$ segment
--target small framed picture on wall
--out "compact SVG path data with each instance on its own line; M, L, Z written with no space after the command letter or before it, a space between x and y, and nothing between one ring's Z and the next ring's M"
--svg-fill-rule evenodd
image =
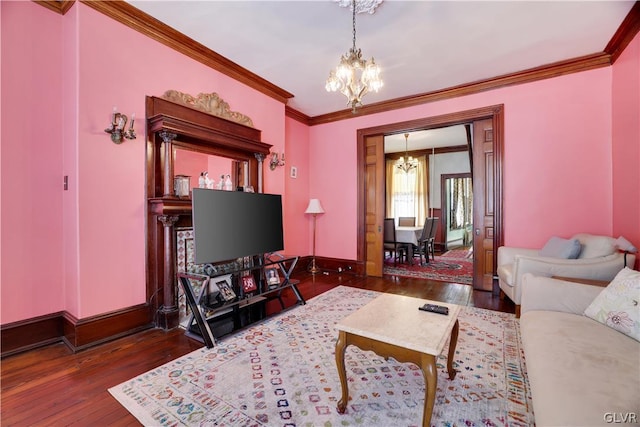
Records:
M295 179L297 176L298 172L297 171L297 167L293 166L291 166L290 173L290 177Z

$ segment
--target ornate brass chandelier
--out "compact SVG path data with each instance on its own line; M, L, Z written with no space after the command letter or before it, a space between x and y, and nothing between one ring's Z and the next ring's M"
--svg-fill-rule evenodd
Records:
M408 139L409 133L404 133L405 141L405 156L399 158L395 166L406 173L416 168L418 164L418 160L408 155Z
M347 97L347 105L352 106L352 112L355 113L357 107L362 105L362 97L370 91L377 92L383 86L383 82L380 77L380 70L375 62L373 56L370 61L362 59L361 49L356 48L356 1L352 0L352 7L353 45L348 53L342 56L339 64L335 69L331 71L326 83L325 87L327 91L332 92L339 91Z

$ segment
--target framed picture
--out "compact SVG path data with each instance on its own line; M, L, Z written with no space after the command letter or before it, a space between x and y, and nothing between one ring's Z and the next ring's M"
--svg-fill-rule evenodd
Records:
M244 294L254 292L257 290L257 286L254 278L253 275L242 276L242 285Z
M295 177L296 179L298 174L297 170L297 167L293 166L291 166L290 173L290 177L295 179Z
M234 300L237 296L233 289L231 279L231 275L225 275L227 276L222 276L214 278L210 281L216 285L220 291L220 296L225 302L229 302Z
M265 273L267 281L268 284L270 289L274 288L280 285L280 278L278 274L278 272L276 268L267 268L269 269L265 269Z
M210 309L216 308L220 306L225 302L221 295L219 287L215 284L214 279L210 278L205 280L202 285L206 287L204 298L205 298L205 306Z

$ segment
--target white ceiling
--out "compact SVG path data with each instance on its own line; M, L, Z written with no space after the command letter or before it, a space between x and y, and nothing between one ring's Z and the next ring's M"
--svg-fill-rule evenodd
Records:
M379 93L369 93L362 99L365 104L425 93L603 51L633 5L634 1L412 1L386 0L371 14L363 13L356 16L357 44L366 60L373 56L381 68L384 86ZM197 1L136 0L127 2L295 96L287 105L311 117L346 109L346 98L338 93L327 93L324 87L329 72L352 46L351 8L339 6L334 0L302 1L265 1L259 0ZM203 92L220 90L212 87L202 88ZM403 146L405 137L398 135Z

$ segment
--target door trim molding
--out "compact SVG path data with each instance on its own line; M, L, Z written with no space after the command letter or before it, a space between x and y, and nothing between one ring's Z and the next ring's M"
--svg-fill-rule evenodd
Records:
M494 181L494 237L493 242L495 250L504 243L503 222L503 189L504 135L504 104L495 105L446 114L393 123L372 127L357 130L357 204L357 261L364 262L366 253L365 236L365 197L366 193L365 170L365 157L364 142L367 137L378 135L387 135L457 125L467 124L474 121L492 118L494 131L493 150L495 159L493 175ZM493 268L494 276L497 266L497 257L493 258Z

